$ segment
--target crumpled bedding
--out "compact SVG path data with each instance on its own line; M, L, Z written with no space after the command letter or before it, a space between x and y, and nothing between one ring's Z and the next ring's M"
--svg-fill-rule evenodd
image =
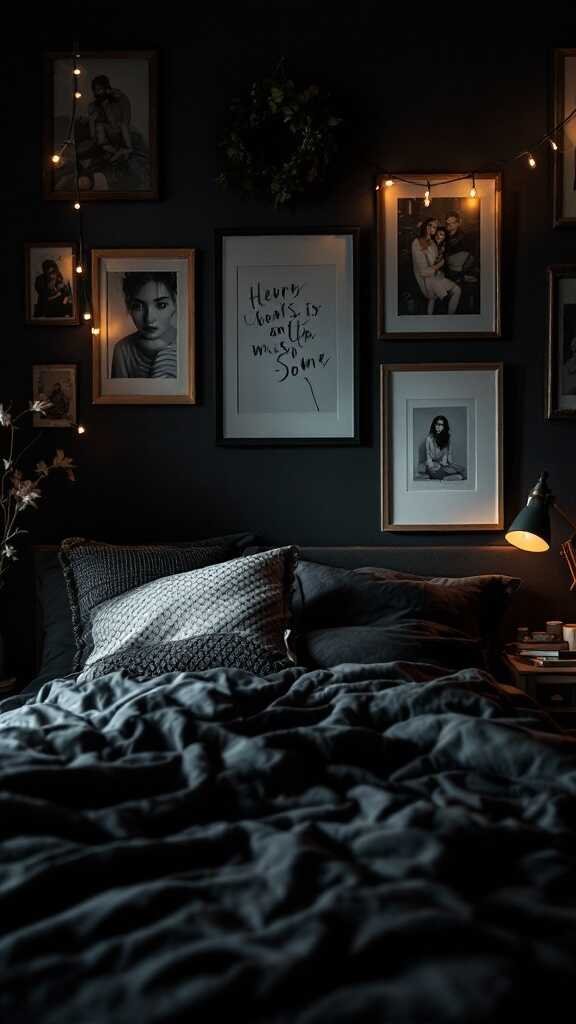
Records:
M35 699L3 701L0 711L0 1019L38 1024L160 1024L217 1019L219 1012L252 1024L317 1024L321 1022L466 1022L559 1019L563 1002L571 1004L576 968L576 740L560 731L530 698L475 669L446 674L434 666L403 662L307 671L297 667L261 679L233 669L166 675L144 682L113 673L88 683L57 680L42 687Z

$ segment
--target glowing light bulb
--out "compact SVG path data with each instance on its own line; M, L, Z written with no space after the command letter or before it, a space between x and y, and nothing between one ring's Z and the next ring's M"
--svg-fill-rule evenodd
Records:
M385 182L385 186L388 188L392 187L394 185L394 181L391 179L387 179Z
M75 91L74 96L75 99L77 100L81 98L82 97L82 93L79 91Z
M529 165L533 170L536 166L536 162L532 154L528 154L528 161Z
M380 185L378 184L375 189L377 191L381 190L380 189Z
M558 146L556 142L552 139L549 139L550 144L553 151L557 151L559 147Z
M426 189L425 194L425 199L430 199L430 190L428 189Z
M92 335L97 336L100 334L100 328L96 327L92 327L91 331Z
M81 274L83 272L83 268L81 264L78 264L76 267L76 272L77 274Z
M54 154L51 158L51 159L54 164L58 164L61 160L61 156L58 154Z
M80 69L77 67L75 67L73 71L73 73L75 76L79 76L81 73Z
M83 315L83 319L86 321L90 321L91 319L91 313L87 311Z
M473 186L470 190L469 194L470 198L474 199L477 195L477 191L475 187Z
M84 434L86 431L85 427L83 425L79 425L77 429L77 433L80 434Z
M77 211L79 211L81 207L80 203L79 202L75 202L74 205L74 209Z

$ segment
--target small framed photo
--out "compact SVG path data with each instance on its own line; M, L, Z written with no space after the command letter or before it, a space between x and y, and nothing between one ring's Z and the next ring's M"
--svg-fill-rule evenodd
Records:
M49 404L44 414L33 414L33 427L48 428L65 428L77 425L77 367L73 364L35 364L32 369L33 373L32 390L33 401L39 401Z
M572 226L576 224L576 116L569 117L576 108L576 49L557 49L554 53L554 72L553 91L554 101L553 114L554 126L566 121L555 140L558 147L554 152L555 178L554 199L554 226Z
M547 364L546 419L555 419L576 417L576 265L570 266L553 266L548 269L549 311Z
M76 176L81 200L142 200L158 198L157 146L157 56L155 51L81 53L78 64L80 73L76 80L80 97L76 102L75 131L76 167L73 146L63 147L71 129L74 60L70 53L51 53L46 56L45 68L44 179L44 197L55 200L75 199ZM61 160L55 165L50 157L61 153Z
M439 364L381 365L381 419L382 433L381 462L382 530L402 532L467 531L494 531L503 529L502 444L502 364Z
M93 317L93 403L98 404L194 404L196 399L195 342L195 250L186 249L160 250L92 250Z
M77 251L76 246L71 243L27 243L25 247L25 271L26 323L37 325L78 325L79 315L76 277Z
M357 263L359 229L309 229L301 232L274 230L268 232L222 231L217 233L218 258L216 296L219 343L219 443L230 445L346 445L359 443L358 414L358 340Z
M500 337L500 288L501 182L498 173L485 173L456 181L458 174L429 175L402 173L402 181L380 176L377 189L378 271L378 317L380 338L408 339L417 335L419 341L428 339L495 338Z

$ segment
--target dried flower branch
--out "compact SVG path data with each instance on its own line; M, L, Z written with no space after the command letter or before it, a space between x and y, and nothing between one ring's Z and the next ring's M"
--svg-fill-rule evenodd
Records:
M45 415L51 403L38 400L29 403L29 407L14 417L10 408L0 404L0 432L4 437L0 436L0 441L7 440L7 452L2 458L3 472L0 473L0 588L11 563L18 559L18 553L13 541L19 536L27 532L15 524L18 516L29 508L37 509L39 501L42 497L41 483L54 471L61 470L65 472L69 480L75 481L73 460L58 448L50 464L43 460L36 463L35 471L26 477L19 465L23 456L36 441L37 437L17 452L16 447L16 436L18 421L28 414Z

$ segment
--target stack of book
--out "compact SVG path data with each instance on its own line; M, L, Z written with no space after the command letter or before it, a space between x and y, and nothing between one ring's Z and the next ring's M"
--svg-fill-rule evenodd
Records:
M571 651L567 642L559 640L549 641L523 640L509 646L510 652L516 656L523 658L535 665L550 667L572 667L576 668L576 651Z

